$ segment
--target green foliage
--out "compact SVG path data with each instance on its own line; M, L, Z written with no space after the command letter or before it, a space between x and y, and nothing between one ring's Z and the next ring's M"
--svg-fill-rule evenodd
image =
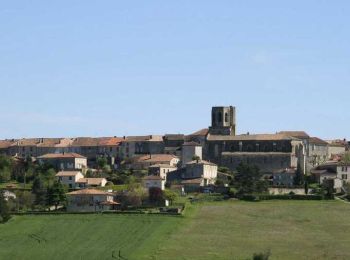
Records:
M200 160L200 157L196 155L195 154L192 158L193 162L194 161Z
M177 193L171 190L167 190L169 189L163 191L164 198L168 200L172 203L177 199L178 195Z
M163 196L163 192L160 188L156 187L152 187L150 188L149 189L149 198L150 202L155 203L160 203L164 200Z
M55 205L56 209L58 205L66 201L66 191L64 187L60 182L57 181L56 180L52 186L48 188L47 195L47 204L50 205Z
M350 152L346 152L342 157L342 162L346 163L350 163Z
M35 196L35 195L28 191L18 191L16 192L17 200L16 198L17 204L17 209L23 211L29 210L34 208Z
M259 193L266 192L268 188L268 183L264 180L262 180L262 175L258 167L254 165L250 165L245 163L240 163L238 167L237 168L237 173L234 178L234 184L235 188L237 188L239 194L246 194Z
M297 186L303 185L304 181L304 173L303 175L302 170L300 164L299 165L298 163L297 168L294 179L293 178L293 183L296 187Z
M108 162L107 163L107 158L103 157L99 157L98 159L97 157L97 164L99 168L99 169L103 169L107 164Z
M8 204L4 197L3 191L0 190L0 223L4 223L8 221L11 217L9 209Z
M224 186L224 181L220 179L218 179L215 181L215 185L220 186Z
M32 192L35 196L35 201L33 202L37 205L42 206L46 204L46 192L47 192L45 188L44 183L40 177L38 175L34 180L32 187Z
M13 169L13 163L12 158L4 155L0 155L0 182L7 182L11 180L11 177Z

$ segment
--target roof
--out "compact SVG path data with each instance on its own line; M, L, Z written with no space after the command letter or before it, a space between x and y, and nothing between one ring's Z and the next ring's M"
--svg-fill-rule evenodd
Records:
M156 168L160 167L167 168L177 168L177 167L172 165L166 164L157 164L149 166L149 168Z
M133 162L140 162L138 163L145 162L164 163L169 162L173 159L178 159L178 157L174 155L168 154L154 154L150 155L145 155L133 158Z
M83 137L77 137L79 138L75 138L72 144L73 147L86 146L98 146L98 145L101 140L99 138Z
M209 133L209 129L208 128L204 128L204 129L199 130L189 135L192 136L205 136Z
M104 178L82 178L78 180L77 179L77 183L86 183L88 185L99 185L101 184L103 180L107 180Z
M120 203L113 201L105 201L100 203L102 205L120 205Z
M14 143L14 142L7 140L0 140L0 149L3 148L1 149L8 148Z
M198 160L194 160L192 161L191 161L187 163L186 164L186 165L201 164L209 165L213 166L217 166L217 165L211 162L203 160L200 160L196 161Z
M296 169L295 169L287 168L289 169L285 169L282 171L273 172L273 174L284 174L295 175L296 173Z
M119 146L124 139L123 138L115 137L106 137L108 138L103 138L99 140L98 145L101 146Z
M194 179L183 180L182 179L181 184L201 184L203 182L203 178L196 178Z
M235 135L237 136L229 135L208 135L208 141L272 141L293 140L297 140L296 138L282 134L245 134L243 135Z
M304 131L281 131L277 133L280 134L289 136L301 139L308 139L310 136Z
M67 195L109 195L113 196L115 194L107 192L101 190L93 189L83 189L81 190L75 191L67 193Z
M290 152L286 153L280 152L222 152L222 156L231 156L235 155L240 156L265 156L270 155L272 156L277 155L290 156L291 154Z
M323 145L325 146L329 144L325 141L317 137L310 137L309 142L311 144Z
M79 173L82 174L80 171L61 171L59 172L54 176L59 177L66 177L75 176Z
M189 142L186 142L182 145L185 146L202 146L200 144L193 141Z
M148 175L150 176L146 176L142 179L145 180L163 180L160 176L152 175Z
M54 159L71 158L81 158L86 159L86 157L76 153L63 153L57 154L53 153L51 154L47 154L37 157L39 159Z
M123 142L133 142L148 141L153 142L151 141L158 142L163 141L163 137L159 135L148 135L144 136L128 136L123 139Z
M164 134L164 139L167 140L184 140L185 136L184 134L166 134L165 136Z

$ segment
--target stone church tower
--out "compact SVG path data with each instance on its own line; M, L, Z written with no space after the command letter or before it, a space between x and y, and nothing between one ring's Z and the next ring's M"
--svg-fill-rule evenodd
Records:
M212 123L210 128L209 126L209 133L213 135L236 135L236 108L232 106L226 107L221 106L219 107L212 107Z

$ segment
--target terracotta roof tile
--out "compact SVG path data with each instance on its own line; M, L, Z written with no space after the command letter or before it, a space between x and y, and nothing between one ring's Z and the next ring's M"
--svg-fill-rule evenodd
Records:
M37 157L39 159L53 159L70 158L86 158L86 157L76 153L62 153L58 154L52 153L51 154L47 154Z

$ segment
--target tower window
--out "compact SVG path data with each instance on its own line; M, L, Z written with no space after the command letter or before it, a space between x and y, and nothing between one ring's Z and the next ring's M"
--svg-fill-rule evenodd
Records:
M218 122L221 123L222 121L222 114L220 111L218 114Z
M225 122L228 122L228 113L225 113Z

